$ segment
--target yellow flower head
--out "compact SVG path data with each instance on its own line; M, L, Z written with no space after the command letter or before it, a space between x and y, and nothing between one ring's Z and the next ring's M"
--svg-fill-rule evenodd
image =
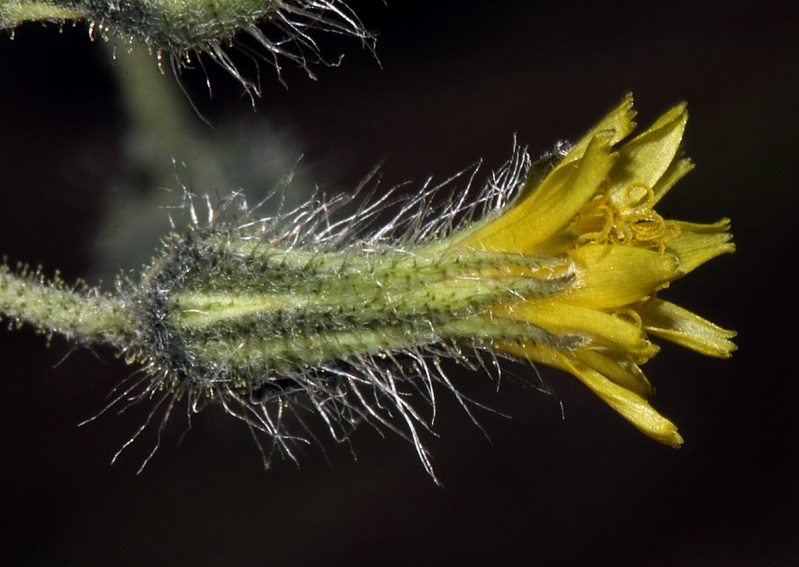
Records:
M547 266L555 278L567 274L568 283L558 293L537 297L521 297L490 308L491 318L525 322L555 337L572 337L561 346L545 341L493 340L488 348L565 370L578 378L620 414L648 436L675 447L683 443L675 425L652 408L647 401L653 390L639 366L655 355L659 348L649 341L649 333L710 356L729 357L735 346L729 339L735 335L678 306L657 297L657 292L717 255L734 251L727 218L711 225L665 220L653 207L693 166L689 159L681 157L681 142L687 119L685 104L674 106L643 132L628 140L634 128L632 96L628 96L569 150L560 162L541 180L528 177L519 196L506 209L452 236L453 247L560 259L560 267Z
M186 234L172 234L138 281L122 281L116 294L68 290L59 280L47 283L38 272L17 274L0 264L0 315L89 343L104 342L118 347L128 361L144 366L144 377L123 390L111 404L158 399L147 421L161 411L160 428L182 400L193 413L212 400L254 430L264 432L278 450L294 459L293 444L315 438L302 417L308 411L321 417L336 440L344 440L362 422L393 430L412 441L425 468L434 475L420 432L432 428L437 387L449 389L468 409L468 404L438 363L443 355L473 366L469 352L499 354L568 370L645 434L673 447L683 442L674 425L647 404L653 390L639 367L658 352L648 335L658 336L710 356L727 357L734 349L732 333L656 296L659 291L715 256L734 250L726 219L709 225L666 220L653 209L657 203L693 166L679 152L687 117L684 104L672 108L645 131L628 140L634 128L631 97L627 97L543 175L521 151L470 206L465 194L436 211L428 207L437 187L410 198L391 222L367 236L364 229L385 209L381 200L340 221L332 223L329 214L337 203L311 201L286 214L256 219L241 195L234 195L206 225L200 224L189 196L192 225Z

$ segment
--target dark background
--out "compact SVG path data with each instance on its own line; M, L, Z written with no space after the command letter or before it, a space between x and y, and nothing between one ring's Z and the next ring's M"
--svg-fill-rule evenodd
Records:
M712 262L670 288L666 297L740 333L734 358L719 362L667 344L645 370L659 391L653 405L677 422L687 444L676 452L639 434L570 376L541 368L558 399L506 381L498 394L480 373L457 376L459 385L511 418L480 414L489 443L450 397L441 395L436 438L429 440L442 490L425 474L410 444L363 429L354 437L355 461L345 447L331 446L327 458L310 448L298 468L280 460L266 473L246 428L213 410L203 412L178 447L181 428L167 428L162 448L141 475L135 475L152 437L110 466L109 459L141 421L142 411L104 417L80 429L76 425L102 408L107 392L130 372L108 351L75 350L56 337L50 346L30 329L0 332L0 563L17 565L504 564L518 564L793 565L799 557L799 485L796 354L796 174L799 149L799 14L793 2L393 2L352 4L370 29L379 30L378 63L354 41L322 38L323 52L346 55L339 69L317 68L318 81L287 68L285 90L269 69L263 69L264 95L255 113L293 134L310 163L334 163L336 186L355 183L383 158L385 185L449 176L479 158L495 169L509 156L513 133L536 154L560 139L578 137L628 90L634 91L642 125L672 104L687 99L691 114L685 144L697 167L658 208L667 217L707 222L731 216L738 252ZM27 25L0 42L0 254L62 272L67 282L89 274L104 185L124 166L121 140L127 123L104 55L81 28ZM215 98L209 102L201 72L183 74L197 104L212 122L253 112L235 81L211 69Z

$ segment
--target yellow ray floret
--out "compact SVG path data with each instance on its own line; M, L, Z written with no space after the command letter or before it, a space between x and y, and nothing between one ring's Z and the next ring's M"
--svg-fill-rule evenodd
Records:
M584 136L542 180L528 179L515 201L500 212L451 237L451 246L491 252L560 258L571 277L559 292L542 297L522 297L490 308L491 318L527 323L546 332L540 335L564 340L492 341L491 347L512 356L560 368L576 376L610 406L648 436L671 446L683 443L675 425L648 405L652 389L640 367L659 350L649 341L648 333L710 356L727 358L736 347L730 340L735 335L686 310L656 297L657 292L716 256L734 251L727 218L711 225L664 220L653 207L694 165L682 155L681 141L688 118L685 104L675 105L638 136L627 139L634 129L632 99L630 94L598 124Z

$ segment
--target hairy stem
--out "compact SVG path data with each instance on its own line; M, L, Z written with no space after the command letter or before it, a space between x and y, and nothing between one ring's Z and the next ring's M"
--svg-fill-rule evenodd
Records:
M59 5L49 2L27 2L16 0L0 0L0 29L7 28L11 29L22 23L29 21L61 21L81 18L85 16L84 12L73 6Z
M123 347L131 334L133 326L127 315L124 302L118 298L100 293L95 290L76 291L65 289L58 278L53 282L46 282L42 276L11 273L7 266L0 266L0 315L15 321L25 321L46 332L59 333L83 342L99 342Z

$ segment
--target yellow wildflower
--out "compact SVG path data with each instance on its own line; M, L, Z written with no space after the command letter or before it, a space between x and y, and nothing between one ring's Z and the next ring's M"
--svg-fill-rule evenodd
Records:
M683 443L676 427L648 404L652 389L640 367L659 350L647 337L654 335L711 356L726 357L734 350L733 334L657 296L657 292L719 254L734 251L726 219L710 225L665 220L653 207L693 166L680 152L687 115L684 104L673 107L642 133L628 140L634 128L632 99L629 95L542 177L523 151L486 186L472 206L463 195L436 211L428 207L436 187L410 198L391 222L367 236L364 229L385 209L382 201L361 208L355 215L334 223L329 217L337 202L309 202L286 214L258 219L237 193L203 226L188 195L192 225L186 234L172 234L138 281L124 280L115 294L66 289L60 281L46 282L39 273L16 273L0 264L0 314L86 343L107 342L144 367L143 375L109 404L157 400L147 422L161 411L160 428L181 400L195 413L210 401L269 437L279 451L294 459L293 444L315 438L301 416L307 411L321 417L336 440L344 440L361 423L392 429L412 441L427 472L434 473L419 431L433 427L418 405L435 406L435 389L443 386L469 407L439 364L440 356L450 356L474 368L469 352L503 354L569 371L645 434L673 447ZM145 430L143 425L125 446Z
M657 292L717 255L734 251L727 218L711 225L665 220L653 207L693 166L689 159L681 157L681 142L688 115L682 103L665 112L650 128L628 140L635 126L630 94L570 150L539 184L529 178L516 201L498 214L452 236L454 246L486 251L560 258L573 278L559 293L538 297L522 297L491 308L491 317L526 322L555 336L570 336L579 339L564 349L534 341L492 341L489 348L568 371L646 435L674 447L683 443L675 425L652 408L647 401L653 390L639 367L659 351L647 337L648 333L710 356L728 357L736 347L729 339L735 335L682 308L657 297Z

